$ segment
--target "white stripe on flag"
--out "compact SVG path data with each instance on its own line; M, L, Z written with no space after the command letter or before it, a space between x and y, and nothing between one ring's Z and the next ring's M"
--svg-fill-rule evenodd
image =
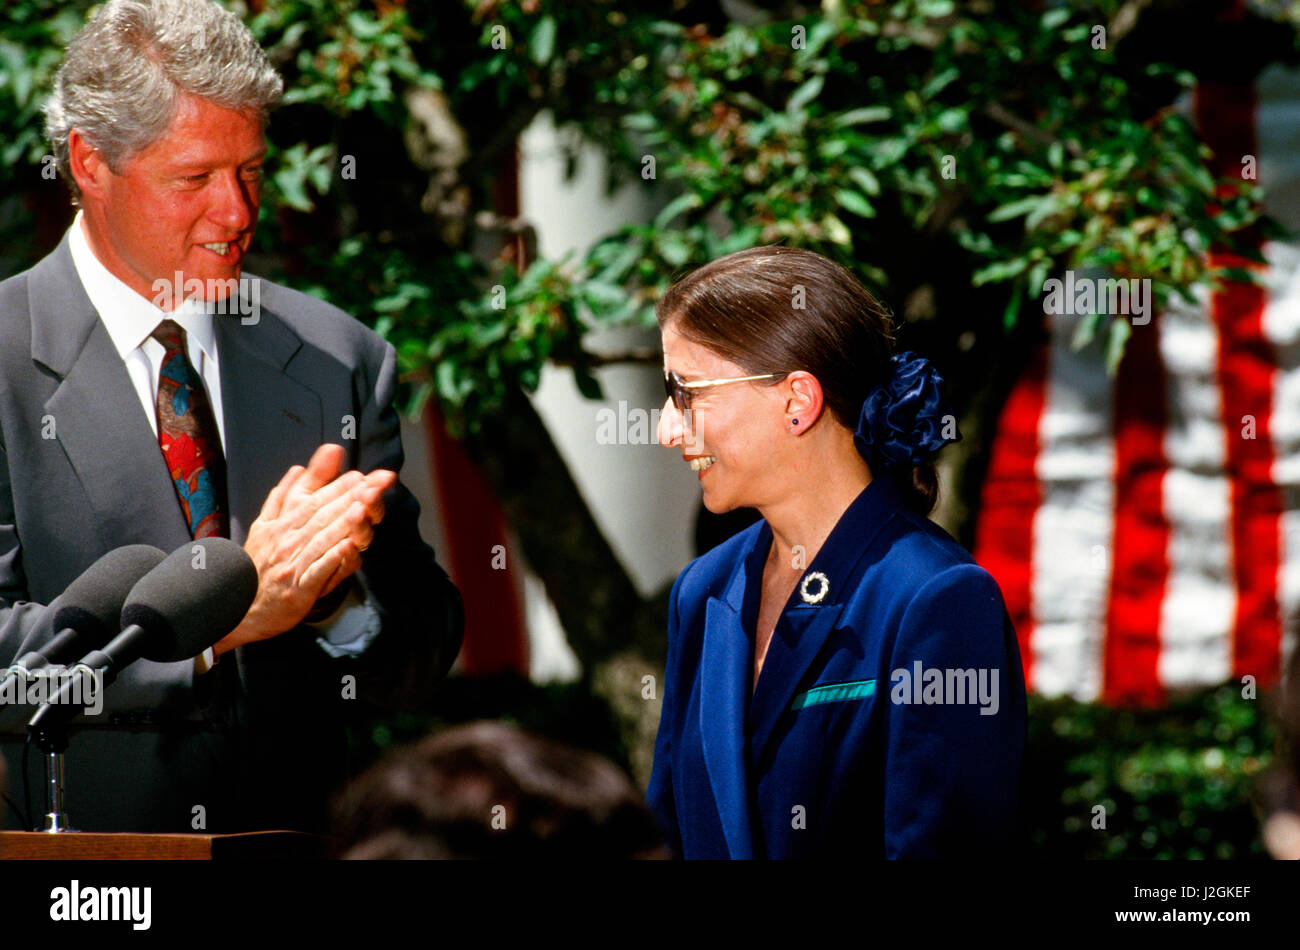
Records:
M1048 697L1068 694L1081 701L1096 700L1100 695L1114 516L1114 452L1112 415L1113 389L1097 342L1076 353L1070 346L1079 317L1047 315L1051 341L1039 437L1041 448L1035 470L1042 487L1042 501L1033 522L1032 607L1035 621L1031 645L1034 654L1032 689Z
M1231 485L1225 473L1226 449L1218 363L1218 333L1209 313L1207 288L1197 287L1197 303L1189 303L1176 295L1159 317L1161 358L1166 370L1167 426L1163 445L1169 467L1163 483L1162 506L1169 524L1169 569L1160 615L1158 677L1162 686L1174 689L1216 684L1233 675L1232 640L1226 635L1235 622L1236 592L1232 568L1230 531Z

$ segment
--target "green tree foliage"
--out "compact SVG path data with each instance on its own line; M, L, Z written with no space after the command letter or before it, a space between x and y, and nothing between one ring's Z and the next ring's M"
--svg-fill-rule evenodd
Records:
M1276 731L1261 700L1242 697L1240 684L1231 684L1180 700L1161 710L1117 710L1069 701L1032 698L1023 815L1029 852L1060 858L1113 859L1237 859L1266 857L1258 835L1256 784L1272 760Z
M916 333L929 350L953 352L968 330L996 345L987 316L1014 330L1039 311L1044 279L1067 268L1151 278L1159 301L1207 277L1199 249L1228 244L1259 220L1256 188L1219 189L1187 117L1170 106L1194 79L1187 69L1126 51L1119 3L1100 0L1040 11L1020 3L834 2L799 17L777 8L747 24L729 22L713 4L645 4L630 12L607 0L407 5L383 0L272 0L253 4L249 23L287 79L286 102L272 126L273 163L258 247L275 276L293 275L372 322L398 346L415 407L435 394L457 428L474 428L505 405L507 389L535 387L548 359L574 366L585 391L595 392L581 338L593 324L648 323L657 294L688 266L754 243L784 242L816 249L854 268L913 321L936 323ZM487 263L470 253L499 163L517 133L543 108L580 128L615 157L614 181L646 185L671 198L654 221L617 230L576 260L542 261L522 273L509 259ZM47 149L39 134L39 106L61 51L89 4L20 0L9 4L0 51L5 195L27 191ZM1081 344L1100 332L1117 360L1129 323L1100 316L1082 327ZM451 142L419 128L428 111L463 138L458 162ZM34 255L10 248L10 268ZM9 207L10 235L22 215Z

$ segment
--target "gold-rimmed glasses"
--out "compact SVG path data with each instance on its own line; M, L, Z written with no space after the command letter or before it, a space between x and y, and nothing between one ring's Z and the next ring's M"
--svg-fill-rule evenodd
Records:
M679 412L684 416L690 410L690 395L695 391L731 383L777 378L788 374L774 373L728 378L692 381L685 381L674 372L665 370L664 377L666 395L673 403Z

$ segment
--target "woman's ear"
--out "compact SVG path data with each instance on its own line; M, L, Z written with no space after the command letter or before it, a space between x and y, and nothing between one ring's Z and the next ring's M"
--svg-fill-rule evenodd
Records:
M796 371L789 374L783 382L787 390L786 413L786 426L792 433L797 435L807 431L820 416L824 405L824 395L819 381L812 375L804 371Z

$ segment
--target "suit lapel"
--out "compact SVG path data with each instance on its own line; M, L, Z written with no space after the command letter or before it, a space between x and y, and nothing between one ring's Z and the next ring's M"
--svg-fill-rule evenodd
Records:
M774 632L753 699L751 718L753 761L757 762L782 715L787 711L802 680L823 647L843 609L843 603L804 604L796 591L794 597L797 603L788 607L780 619Z
M32 358L60 377L61 383L45 405L57 439L88 495L94 516L84 521L95 524L104 548L115 547L124 538L137 538L170 551L191 539L156 439L121 359L81 284L65 237L57 249L29 278ZM294 460L305 464L322 439L322 412L320 398L311 387L291 377L285 369L303 343L278 316L264 308L255 324L244 325L237 315L217 315L214 319L221 374L231 538L241 544L267 495Z
M103 548L113 548L129 537L171 550L191 539L157 441L124 365L77 276L66 237L45 265L34 269L29 279L29 311L31 315L32 358L60 377L60 383L45 405L56 438L89 498L92 512L69 514L80 525L94 525Z
M738 563L722 598L711 597L706 605L705 637L701 660L699 725L705 762L730 856L736 859L753 858L753 836L745 758L745 748L749 677L752 655L751 642L744 626L743 616L748 556ZM756 539L756 547L766 551L770 533L765 524Z
M303 345L301 339L278 317L264 308L255 324L244 324L236 314L215 316L215 332L221 364L221 394L225 427L231 538L242 544L249 526L258 515L269 491L278 483L292 463L305 464L323 440L321 399L311 387L291 377L286 367Z
M887 479L874 479L846 509L803 576L808 582L808 594L815 597L823 583L814 574L826 579L826 595L814 605L806 602L797 586L776 626L753 699L751 714L751 762L759 762L765 748L819 656L857 585L874 537L902 504Z

